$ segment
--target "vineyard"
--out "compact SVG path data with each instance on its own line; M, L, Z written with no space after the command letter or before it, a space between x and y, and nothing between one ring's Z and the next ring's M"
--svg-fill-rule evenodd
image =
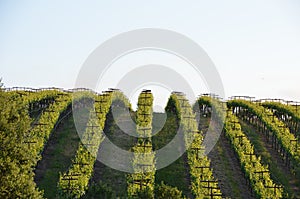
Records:
M66 90L55 88L40 89L22 88L0 88L0 107L1 111L0 124L0 198L154 198L197 198L217 199L227 198L300 198L300 104L295 102L273 99L256 100L250 97L233 97L226 101L212 94L201 94L194 104L190 104L184 93L174 91L170 96L164 113L153 112L154 94L149 90L144 90L140 93L137 104L137 110L133 110L127 97L118 89L113 89L100 93L85 89ZM178 157L166 167L158 169L160 162L167 161L160 151L169 143L172 147L172 154ZM112 143L124 151L120 154L106 147ZM126 164L131 172L109 167L114 163L122 169ZM158 124L165 113L166 117L161 129ZM207 137L216 142L211 148ZM109 161L114 157L120 157L118 162ZM133 154L129 158L122 156L123 153ZM171 145L175 139L177 144ZM99 160L107 160L106 164Z

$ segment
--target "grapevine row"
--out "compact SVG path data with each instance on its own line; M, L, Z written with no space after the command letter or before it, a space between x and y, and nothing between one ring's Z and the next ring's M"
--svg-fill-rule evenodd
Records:
M202 145L203 137L202 132L198 132L197 123L195 119L195 115L188 101L183 94L179 93L172 93L171 97L175 103L178 115L180 118L180 128L183 132L184 136L185 149L187 149L187 162L189 167L189 171L191 182L191 189L193 194L195 198L222 198L222 194L218 185L218 181L214 178L212 170L210 167L210 161L206 155L204 155L205 148Z
M281 155L285 160L287 164L293 167L291 171L298 173L300 172L299 168L300 164L300 151L298 147L298 141L295 137L284 124L284 123L277 118L272 112L262 106L260 106L251 102L243 100L233 100L227 103L230 107L234 107L234 112L242 117L250 123L254 124L268 136L266 137L270 137L270 132L272 135L272 143L275 148Z
M230 142L240 161L241 166L246 178L249 180L251 187L255 194L259 198L281 198L283 193L282 187L275 184L271 178L270 173L267 166L264 166L261 162L261 158L256 155L253 146L251 142L247 137L242 131L237 116L233 115L230 109L227 112L227 116L225 120L224 131L227 138ZM223 113L225 108L223 104L218 102L216 99L206 97L202 97L200 101L202 103L213 107L216 111L219 118L223 116L219 115Z
M71 103L71 97L68 95L65 95L58 97L55 99L55 103L51 104L48 108L44 110L39 119L37 123L33 123L33 127L27 132L25 134L25 140L22 144L27 145L28 153L29 154L31 158L26 160L22 160L24 164L25 163L31 165L31 167L35 167L37 163L41 158L41 154L43 151L44 147L48 140L52 131L56 124L59 119L60 115L64 112ZM39 99L35 98L33 99L37 100Z
M297 112L294 108L289 105L287 105L277 102L265 102L261 104L266 108L273 110L275 115L277 115L277 117L283 121L289 126L291 131L293 131L294 134L299 136L300 134L299 130L300 118L300 113Z
M128 197L138 198L145 197L150 198L154 198L154 192L155 170L155 163L154 161L155 155L152 150L152 139L151 141L152 133L152 114L153 96L150 90L144 90L140 95L138 99L138 106L136 118L136 130L138 138L136 146L132 147L132 152L134 152L132 161L134 173L128 175L127 179L128 185Z
M263 165L261 162L261 158L256 155L253 146L250 141L245 134L241 131L241 127L236 116L229 112L227 116L224 129L226 136L230 141L235 151L239 158L241 166L242 167L246 177L250 182L253 191L258 198L281 198L283 193L282 187L275 184L271 178L270 173L268 167Z

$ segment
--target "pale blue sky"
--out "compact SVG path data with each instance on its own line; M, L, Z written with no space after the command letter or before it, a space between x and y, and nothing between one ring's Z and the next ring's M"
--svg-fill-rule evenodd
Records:
M195 41L206 51L216 65L224 84L226 96L237 95L249 95L259 97L275 97L300 100L300 3L296 0L267 0L231 1L177 1L173 0L155 1L143 1L139 0L123 1L12 1L0 1L0 74L6 87L18 86L41 87L53 86L68 88L73 88L79 70L82 64L91 52L104 41L117 34L139 28L162 28L172 30L183 34Z

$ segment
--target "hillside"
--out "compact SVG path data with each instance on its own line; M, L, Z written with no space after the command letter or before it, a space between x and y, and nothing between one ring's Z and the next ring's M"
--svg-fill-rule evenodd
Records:
M133 110L127 97L119 90L111 90L99 94L85 90L65 91L51 88L44 90L16 89L0 91L0 106L1 110L0 127L0 168L2 174L0 178L0 198L300 198L300 144L299 140L300 112L297 105L276 100L254 100L250 98L236 98L226 101L217 98L213 95L202 95L195 104L190 104L183 93L173 92L166 105L164 114L153 112L153 94L148 89L140 93L137 110ZM210 135L218 138L210 153L206 154L206 139ZM173 156L179 156L163 168L157 169L161 162L167 161ZM168 156L160 156L161 152L170 144L171 149ZM113 143L121 151L116 151L112 148L107 148L107 143ZM125 164L131 172L125 171ZM122 154L132 154L122 158ZM115 168L111 168L108 164L114 164ZM121 160L114 160L117 156Z

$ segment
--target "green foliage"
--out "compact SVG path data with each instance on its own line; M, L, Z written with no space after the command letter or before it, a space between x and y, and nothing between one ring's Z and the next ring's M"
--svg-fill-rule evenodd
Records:
M0 78L0 79L0 90L1 92L3 87L2 78Z
M72 102L70 94L55 90L45 90L37 92L19 91L3 91L0 78L0 108L1 112L0 127L0 198L43 198L43 192L38 189L34 181L34 168L40 159L46 143L61 117L65 115ZM87 126L98 126L98 128L85 128L81 137L82 142L78 147L76 154L68 170L60 175L58 185L59 192L57 198L115 198L116 194L112 188L102 182L91 184L88 192L87 190L100 144L104 138L103 131L107 115L113 103L117 104L124 103L131 111L131 106L127 98L120 92L114 92L107 95L96 96L97 101L107 100L102 103L95 103L96 113L89 109L89 120ZM199 167L210 167L210 160L204 155L203 150L198 151L193 150L202 146L203 137L202 133L196 133L198 127L192 108L183 95L173 93L170 97L165 110L171 118L171 123L179 122L180 129L184 135L184 143L182 147L186 149L187 163L191 186L191 192L195 198L206 198L211 190L205 188L207 180L215 180L212 169L208 168L200 170ZM136 173L127 175L128 190L128 198L156 198L161 199L166 198L182 198L182 191L163 183L155 187L155 154L152 149L152 139L138 138L136 145L131 150L135 153L132 161L133 167ZM270 176L269 172L259 175L254 172L269 169L261 164L260 158L255 155L250 158L247 154L255 153L253 146L242 131L239 124L232 124L239 121L235 116L228 112L228 117L225 122L224 130L239 158L241 166L257 197L262 198L282 198L282 189L275 191L264 187L271 187L275 185ZM273 113L264 108L253 103L241 100L233 100L228 103L230 107L242 107L258 118L265 125L268 130L274 134L292 159L293 164L298 171L300 167L300 151L289 141L296 138L290 133L288 128L279 128L284 123L272 117ZM136 118L137 127L136 132L140 135L151 137L152 131L152 111L153 97L151 93L140 93ZM225 107L209 97L202 97L198 99L197 104L211 106L217 121L221 122L225 119L224 111ZM276 103L263 103L266 108L275 109L292 117L299 123L299 114L291 107ZM40 103L44 103L38 116L30 118L30 112L36 108ZM165 136L169 136L179 127L175 125L164 131L169 131ZM158 137L156 149L164 146L165 142ZM141 163L151 165L146 172L137 164ZM133 182L147 178L146 186ZM69 182L65 179L72 176L77 179ZM242 143L237 138L238 136L243 136ZM220 194L220 190L214 190L214 193ZM80 98L83 96L76 96L75 101ZM147 144L147 149L140 147ZM149 128L145 132L144 128ZM96 97L94 95L87 97Z
M184 95L175 95L174 94L175 104L179 105L178 113L180 114L180 128L184 131L185 148L189 150L187 150L187 156L188 162L191 181L191 189L193 194L195 198L205 198L211 193L210 189L204 188L208 184L204 181L216 181L210 168L210 162L208 158L204 154L204 149L202 145L203 137L202 132L198 132L198 125L195 119L195 115L193 112L192 108L187 100ZM214 188L213 193L216 194L221 194L220 190ZM205 169L199 169L199 167L208 167ZM214 196L214 198L221 198L221 196ZM214 186L218 186L218 183L214 183Z
M107 185L108 184L104 184L101 182L98 183L94 183L90 185L89 189L86 194L81 198L84 199L112 199L116 198L115 194L112 188Z
M228 113L225 125L224 130L233 147L239 158L241 166L247 178L248 178L255 193L259 198L282 198L283 190L281 189L275 192L271 189L265 187L272 187L275 185L272 179L271 179L269 170L267 166L262 165L261 158L256 156L254 150L253 146L250 141L246 136L241 130L240 124L237 124L239 119L235 116L230 112ZM269 171L262 174L256 173L260 171ZM247 154L255 154L251 156Z
M164 182L160 183L162 184L156 186L155 191L155 198L158 199L182 199L182 191L179 191L176 187L172 187L164 184Z
M59 193L58 197L63 198L79 198L83 196L86 192L88 188L90 179L92 175L93 171L94 164L96 160L98 152L99 147L104 138L103 131L107 115L113 101L121 101L125 104L130 108L129 102L124 95L120 92L116 91L107 95L102 95L96 96L90 95L90 97L95 97L97 101L101 101L101 103L95 103L95 107L94 107L90 107L89 114L89 119L85 129L81 137L82 144L80 144L75 157L72 162L73 162L67 172L60 174L58 185L59 189ZM73 178L77 179L69 182L68 178ZM97 113L93 112L92 108L96 108L95 109ZM95 126L94 128L90 128L90 126ZM77 97L81 96L80 92Z
M183 156L179 158L171 164L164 168L157 170L155 174L155 184L159 184L163 181L167 184L171 186L176 187L181 190L184 194L186 194L190 192L188 184L186 182L186 173L185 162L184 158L185 154ZM177 117L178 116L171 112L167 112L167 119L162 130L159 133L152 137L154 150L158 150L164 147L165 145L170 144L170 142L174 137L177 133L177 131L179 127L179 123L180 121L176 119ZM175 146L174 150L179 150L177 146L179 145ZM179 151L176 152L174 151L175 153L179 153ZM184 142L182 137L182 142Z
M291 143L291 140L296 140L296 136L291 133L290 134L289 128L285 126L283 122L281 122L278 118L274 117L273 113L262 106L260 106L257 104L248 101L242 100L233 100L227 103L231 107L241 107L248 111L251 114L256 116L262 123L266 128L266 129L274 134L278 140L280 145L281 145L288 154L291 159L292 162L296 171L296 174L299 175L300 161L300 151L298 147L297 149L295 143Z
M95 106L95 110L100 111L99 115L92 111L93 107L90 107L89 114L89 118L86 126L95 126L94 128L86 127L84 132L81 138L81 142L77 150L76 155L72 162L73 162L67 172L60 174L58 185L59 189L59 197L64 198L64 197L79 198L84 195L88 187L89 181L93 171L93 167L97 156L99 146L103 138L102 132L104 127L106 115L109 109L111 102L111 95L106 96L101 95L95 100L104 100L106 101L100 104L98 102ZM76 180L71 181L67 180L70 178L75 178Z
M288 115L296 122L300 122L300 113L296 111L294 107L277 102L265 102L261 105L269 109L273 109L279 112L280 113Z
M147 187L141 190L138 190L136 193L136 197L132 197L135 198L136 198L141 199L139 198L146 199L154 199L154 197L153 190L151 188Z
M58 120L61 113L66 110L67 104L72 102L65 96L58 97L59 91L54 90L48 91L31 92L27 91L12 91L4 92L1 90L1 122L0 126L1 130L0 137L2 150L1 148L0 164L2 172L1 189L2 198L42 198L42 192L38 191L35 183L33 179L34 175L33 169L41 158L41 154L53 128ZM49 110L47 111L43 111L39 118L35 121L29 118L30 104L39 104L46 99L55 99L64 100L66 103L58 103L50 104L45 102L41 110ZM43 126L35 125L43 123Z
M23 103L21 97L0 90L0 108L1 112L0 123L0 192L0 198L42 198L42 192L38 190L33 180L34 174L30 164L26 164L31 158L30 152L24 144L25 139L24 135L30 128L30 123L31 121L28 115L28 112Z
M179 127L178 122L176 119L177 117L175 114L168 112L166 121L161 131L152 137L153 142L153 146L154 150L158 150L162 148L166 145L173 139L176 134L178 127Z
M254 150L253 146L250 141L246 136L241 130L241 127L236 116L231 113L231 111L227 111L227 117L225 121L224 131L232 146L239 158L242 169L244 171L246 178L248 178L255 193L257 197L262 198L282 198L283 190L281 189L275 193L272 189L265 188L267 187L271 187L275 185L270 176L270 173L268 172L262 174L254 173L260 171L268 171L267 167L262 165L261 158L256 156ZM219 103L213 102L214 99L207 97L202 97L201 104L205 104L213 107L216 111L219 118L224 116L221 116L222 109L225 107ZM230 108L232 105L230 102L229 104Z
M203 96L198 99L197 104L194 105L193 109L196 113L198 111L197 109L204 105L208 106L212 108L212 118L215 122L219 124L223 124L224 121L226 117L226 113L227 107L226 103L222 103L222 102L216 99L207 96ZM199 106L196 106L197 105Z
M138 196L138 198L154 198L155 167L155 155L152 151L152 142L151 138L152 134L152 116L153 112L152 108L153 102L153 97L152 93L146 92L142 92L139 96L138 103L138 107L136 117L136 129L137 133L140 137L137 142L136 146L132 147L134 154L132 161L134 172L133 174L128 174L127 177L128 189L127 187L128 197ZM137 181L142 181L142 185L135 182ZM146 167L140 166L141 164L146 165L150 165ZM145 148L142 146L147 146ZM147 137L149 138L142 138ZM146 182L143 181L146 180Z
M177 116L177 120L180 120L181 118L180 109L181 111L180 106L180 104L178 100L177 101L177 96L174 94L172 94L169 98L167 105L165 109L166 113L172 113L176 115Z

